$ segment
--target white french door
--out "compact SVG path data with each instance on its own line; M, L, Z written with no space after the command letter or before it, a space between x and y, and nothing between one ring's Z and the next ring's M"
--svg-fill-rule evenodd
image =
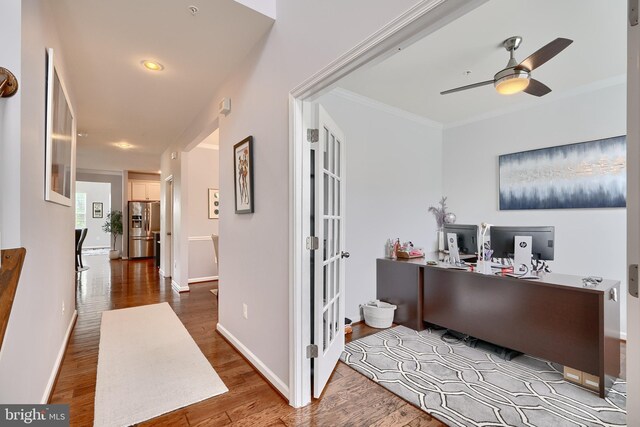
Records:
M628 39L627 47L628 53L627 74L628 78L627 95L627 237L627 262L631 265L640 265L640 27L630 9L635 8L635 14L637 18L638 0L629 0ZM626 362L627 384L627 425L632 426L640 425L640 368L638 361L640 357L640 302L637 296L632 295L633 281L627 280L630 291L627 295L627 333Z
M314 294L313 299L313 344L317 345L318 355L313 361L313 394L316 399L320 396L344 349L344 260L350 255L344 251L345 233L344 213L345 197L345 139L343 133L323 108L319 105L314 105L314 116L318 131L318 140L315 147L313 175L314 179L314 216L312 221L314 229L313 235L317 237L318 246L313 255Z

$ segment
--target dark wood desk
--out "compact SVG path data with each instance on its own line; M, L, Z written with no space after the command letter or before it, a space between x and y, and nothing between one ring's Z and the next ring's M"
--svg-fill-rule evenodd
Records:
M600 397L604 396L620 373L620 281L605 280L596 287L584 287L580 276L546 273L536 280L526 280L426 265L425 259L411 260L377 259L377 298L398 305L393 322L418 330L423 330L425 321L447 328L502 346L598 376L600 380Z

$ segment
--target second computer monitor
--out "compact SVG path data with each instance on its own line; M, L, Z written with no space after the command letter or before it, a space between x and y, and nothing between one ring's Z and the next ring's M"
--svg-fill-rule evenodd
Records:
M447 233L455 233L457 236L459 252L462 254L475 254L478 250L477 245L478 225L445 224L443 229L445 240L445 250L448 250Z
M512 226L495 226L490 228L490 236L491 248L493 251L493 257L500 258L513 258L514 254L514 248L515 236L532 236L532 254L534 259L543 260L554 260L554 226L532 226L528 227Z

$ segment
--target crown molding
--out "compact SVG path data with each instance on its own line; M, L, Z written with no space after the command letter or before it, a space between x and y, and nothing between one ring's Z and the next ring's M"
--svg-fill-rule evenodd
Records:
M357 103L370 108L408 120L439 130L443 129L443 124L436 121L382 102L342 88L337 88L328 93L349 101Z

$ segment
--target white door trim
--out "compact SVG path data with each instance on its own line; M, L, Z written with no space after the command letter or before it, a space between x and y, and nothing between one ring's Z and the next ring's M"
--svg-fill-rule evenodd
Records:
M305 242L309 216L305 216L306 190L305 185L309 178L305 176L305 163L308 159L309 146L306 141L303 111L303 102L330 90L332 85L351 72L364 65L379 61L392 55L398 49L409 45L479 6L489 0L423 0L309 78L291 91L289 97L289 150L290 180L289 184L290 240L289 244L291 261L289 274L290 286L289 344L290 364L289 397L291 406L300 407L311 402L310 367L305 350L310 341L309 283L309 254L305 247Z
M640 264L640 228L638 219L640 218L640 136L639 120L640 116L640 25L631 26L627 20L627 99L627 264ZM637 298L627 292L627 344L626 348L627 402L627 426L640 425L640 409L636 404L640 398L640 369L637 363L640 352L640 303Z

